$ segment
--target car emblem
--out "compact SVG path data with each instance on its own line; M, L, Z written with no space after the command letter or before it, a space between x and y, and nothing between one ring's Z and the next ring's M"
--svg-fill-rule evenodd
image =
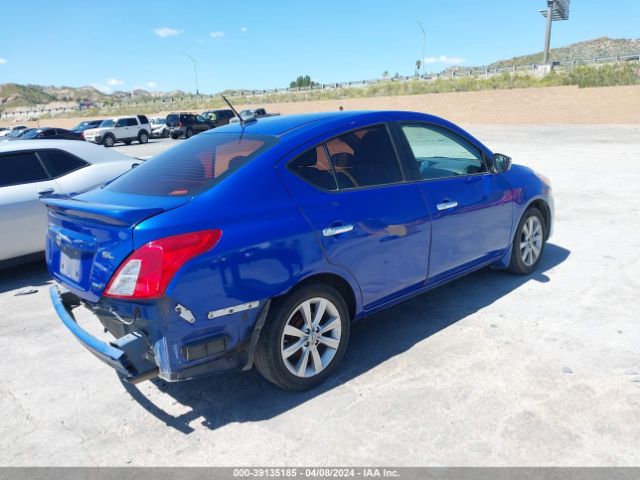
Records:
M109 260L113 260L114 258L112 254L108 251L103 251L101 255L102 257L103 258Z

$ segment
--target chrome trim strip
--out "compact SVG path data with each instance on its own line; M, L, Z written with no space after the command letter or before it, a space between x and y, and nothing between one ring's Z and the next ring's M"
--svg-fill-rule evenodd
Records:
M254 301L243 304L214 311L208 312L207 317L209 320L216 318L239 312L257 308L259 305L259 301Z
M327 237L341 234L349 232L353 230L353 225L340 225L342 226L331 227L325 228L322 230L323 236Z

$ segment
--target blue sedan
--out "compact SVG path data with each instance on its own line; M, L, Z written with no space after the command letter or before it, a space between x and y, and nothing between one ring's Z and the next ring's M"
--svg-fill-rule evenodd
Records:
M458 126L435 116L408 112L333 112L268 118L216 128L168 150L100 188L70 196L51 196L43 200L48 207L49 225L46 240L46 260L57 286L51 288L52 303L63 323L86 348L133 383L156 377L169 381L185 380L225 370L257 368L266 379L285 389L302 390L314 387L337 369L347 347L351 323L485 266L525 275L536 270L553 227L554 207L549 180L526 167L512 164L509 157L493 152ZM109 340L94 337L74 319L76 308L88 308L110 334Z

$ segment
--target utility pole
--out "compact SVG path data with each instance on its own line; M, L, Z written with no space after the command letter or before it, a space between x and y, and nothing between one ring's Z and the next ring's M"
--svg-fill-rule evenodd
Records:
M422 33L423 38L422 47L422 56L420 60L420 64L419 69L422 68L418 73L422 75L424 71L425 50L426 42L426 33L420 21L417 21L419 27Z
M183 56L184 55L193 62L195 76L196 94L197 95L199 95L198 81L197 68L197 61L190 55L185 52L182 52Z

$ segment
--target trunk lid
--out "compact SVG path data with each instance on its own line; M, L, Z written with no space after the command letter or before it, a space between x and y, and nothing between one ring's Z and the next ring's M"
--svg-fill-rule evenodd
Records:
M46 259L48 268L53 278L80 297L94 303L99 300L110 279L120 264L134 249L133 234L135 226L143 220L188 203L191 197L161 197L118 193L96 189L88 192L72 196L52 196L42 199L48 210L48 226L46 238Z

